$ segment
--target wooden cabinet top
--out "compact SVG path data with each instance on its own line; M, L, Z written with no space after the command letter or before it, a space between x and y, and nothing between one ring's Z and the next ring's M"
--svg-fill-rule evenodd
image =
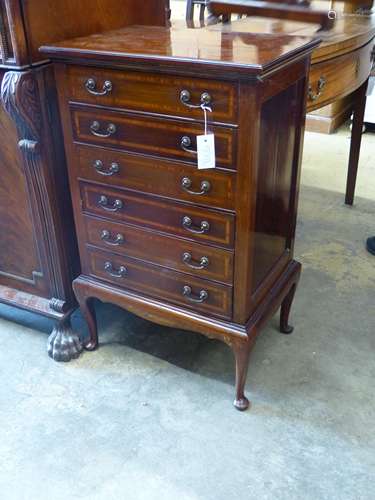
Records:
M187 27L182 23L174 23L171 28L156 26L131 26L126 28L79 38L42 47L41 51L47 58L74 61L84 64L102 63L120 67L140 67L154 71L181 71L199 76L218 76L226 78L256 77L268 73L281 66L297 59L304 57L320 44L320 40L316 38L283 34L244 33L235 31L228 31L227 27L220 25L196 29Z

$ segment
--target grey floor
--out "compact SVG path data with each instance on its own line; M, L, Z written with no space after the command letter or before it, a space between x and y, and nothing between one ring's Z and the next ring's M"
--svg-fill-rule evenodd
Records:
M356 206L351 209L343 205L344 166L348 145L348 131L344 129L331 138L309 133L306 138L296 252L303 265L303 274L292 315L296 330L291 337L277 333L277 317L268 325L253 350L247 386L252 405L250 412L240 413L232 409L234 364L230 350L223 344L196 335L155 326L110 305L98 306L101 342L100 349L68 364L56 364L45 355L46 337L53 325L49 320L0 305L0 500L7 500L222 500L241 499L285 500L375 500L375 322L374 305L375 259L364 251L364 238L375 231L374 175L375 135L365 134ZM83 331L85 327L78 312L74 317L74 328Z

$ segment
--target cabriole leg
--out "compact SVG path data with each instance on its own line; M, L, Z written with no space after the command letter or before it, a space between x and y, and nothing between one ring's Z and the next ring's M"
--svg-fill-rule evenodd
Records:
M244 393L248 368L251 347L249 342L237 342L232 345L232 348L235 356L236 368L235 398L234 403L235 408L240 411L244 411L248 408L250 404Z
M73 282L73 289L77 300L79 304L80 310L83 316L87 323L89 331L89 339L83 343L84 349L91 351L96 349L98 346L98 341L97 324L95 311L94 304L94 299L89 294L87 286L78 279Z
M57 323L48 339L47 348L48 355L54 360L60 362L67 362L73 359L78 358L81 353L83 348L78 335L72 331L70 317L70 315Z
M294 284L284 299L281 306L280 315L280 331L285 334L291 334L294 328L289 323L289 317L291 308L295 294L296 289L297 285Z
M89 339L82 345L85 349L90 351L94 350L98 347L98 343L97 324L93 298L87 295L87 290L85 286L77 280L73 282L73 287L77 301L78 301L81 312L88 325L89 333Z
M90 351L95 350L98 346L98 341L97 324L95 311L93 298L85 298L83 301L79 300L79 304L81 312L86 321L88 325L89 333L89 337L88 341L84 343L84 348Z

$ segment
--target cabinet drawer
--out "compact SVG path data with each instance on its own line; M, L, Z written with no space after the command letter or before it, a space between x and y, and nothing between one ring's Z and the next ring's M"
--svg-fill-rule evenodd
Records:
M155 197L135 194L125 190L116 190L88 183L81 183L81 190L82 208L85 213L98 215L117 222L122 221L177 235L183 237L227 247L233 247L234 231L234 216L220 213L210 209L203 209L180 203L162 201Z
M120 224L91 217L85 216L84 221L86 228L86 240L88 244L126 256L137 258L195 276L231 284L233 279L233 253L228 251L193 242L164 235L155 232L124 224Z
M234 210L235 182L236 177L234 173L217 170L199 170L195 167L181 163L159 159L152 159L141 156L90 147L77 147L78 161L75 165L77 177L99 182L114 186L119 186L135 190L215 207Z
M109 253L89 251L89 268L85 271L94 277L110 282L122 288L137 291L162 300L166 300L200 312L205 312L229 319L231 315L232 303L232 287L227 286L185 275L126 257L122 257Z
M325 62L312 64L309 77L309 90L307 102L307 109L310 111L321 107L326 103L331 102L333 98L337 99L349 94L361 85L367 79L372 65L371 54L373 44L372 42L353 52L338 57Z
M196 146L196 136L204 133L203 124L195 123L189 123L152 117L143 117L105 111L95 108L84 109L72 107L72 114L75 141L102 146L108 146L122 149L127 151L178 159L185 160L197 163ZM236 130L219 126L212 126L211 129L215 134L216 163L228 168L235 169L235 146Z
M153 74L93 68L82 68L68 65L66 77L69 98L75 101L144 112L157 113L203 120L202 110L189 106L201 104L203 98L209 99L209 104L212 110L209 120L222 122L237 123L237 93L236 86L231 83L171 76L161 76Z

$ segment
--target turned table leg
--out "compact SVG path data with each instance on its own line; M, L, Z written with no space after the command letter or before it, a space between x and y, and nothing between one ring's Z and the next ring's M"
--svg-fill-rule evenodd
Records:
M193 0L187 0L186 15L186 21L192 21L194 16L194 7Z
M81 353L83 348L78 335L74 333L71 327L70 315L57 323L54 328L48 339L47 350L49 356L56 361L61 362L67 362L73 359L78 358Z
M245 386L248 369L251 346L250 342L236 342L232 344L232 349L235 355L236 369L235 396L234 404L235 408L240 411L244 411L248 408L250 404L244 393Z
M357 174L360 151L362 136L363 122L366 103L366 95L368 80L355 92L355 100L353 112L353 118L351 136L350 151L348 168L345 200L345 204L349 205L353 205Z

